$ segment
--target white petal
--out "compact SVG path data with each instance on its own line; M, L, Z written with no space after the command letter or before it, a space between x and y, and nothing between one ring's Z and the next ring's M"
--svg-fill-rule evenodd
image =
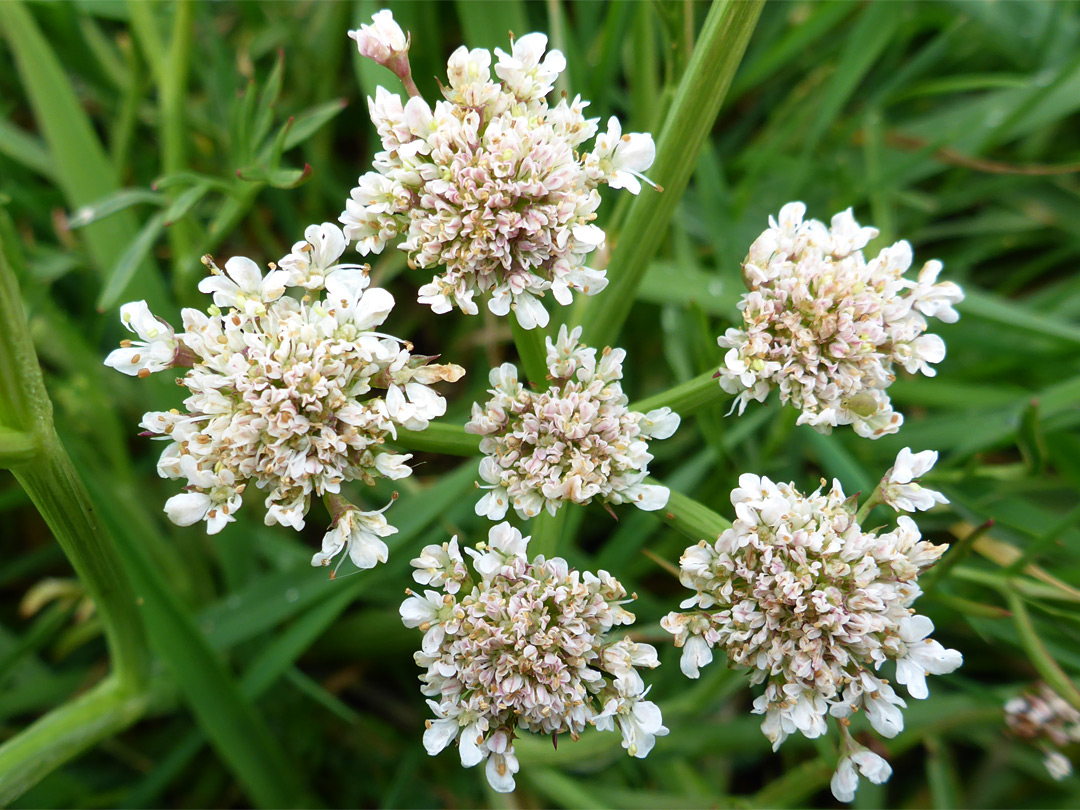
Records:
M164 507L164 511L173 523L180 526L190 526L205 518L211 507L211 499L207 494L196 492L178 494L168 499Z

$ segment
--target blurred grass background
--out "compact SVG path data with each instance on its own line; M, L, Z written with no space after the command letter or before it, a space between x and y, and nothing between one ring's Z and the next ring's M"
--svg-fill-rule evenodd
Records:
M377 145L363 98L379 84L400 90L391 73L360 59L346 34L383 5L369 2L194 3L86 2L0 4L0 241L20 283L60 430L124 556L144 563L171 610L146 616L159 661L152 714L130 730L53 773L18 802L19 807L271 806L297 800L334 806L831 807L829 746L792 737L775 756L751 715L745 677L714 664L697 683L685 681L658 620L680 596L678 583L642 551L675 561L688 541L646 513L621 513L617 525L599 506L571 513L572 564L612 570L638 596L636 632L659 646L664 665L649 678L672 732L644 762L627 758L614 735L591 735L554 751L547 739L521 740L519 789L511 798L490 794L479 770L464 771L452 751L430 759L420 745L426 708L410 655L420 640L396 618L411 555L455 532L476 543L487 529L473 514L475 461L425 455L390 516L399 529L388 566L332 582L308 565L326 520L314 507L304 536L262 526L257 506L216 538L169 525L160 508L175 487L154 474L157 446L136 436L141 413L179 403L170 379L125 379L100 364L121 335L116 309L126 301L145 297L164 318L198 302L199 255L280 259L310 222L334 221ZM771 212L798 198L821 220L848 206L883 233L871 249L908 238L919 263L938 257L967 294L959 324L937 328L950 350L937 379L902 377L890 391L907 420L900 434L869 443L845 431L819 437L774 404L726 418L723 398L686 420L676 437L657 446L653 474L723 514L737 474L750 471L811 488L820 476L838 476L850 492L870 489L902 446L943 452L933 482L953 503L919 522L938 542L955 541L989 518L996 524L920 601L942 642L965 653L964 668L933 683L930 701L909 706L905 733L884 745L897 772L887 786L861 785L855 807L1077 807L1080 779L1052 782L1035 748L1004 735L1000 705L1052 663L1074 680L1080 671L1080 272L1080 7L1070 2L845 2L768 3L661 250L650 265L619 343L629 351L625 389L637 400L719 365L716 337L737 317L740 260ZM591 101L594 116L620 115L625 129L657 132L708 5L684 2L525 2L386 3L412 35L412 70L425 97L435 99L448 54L459 45L506 48L506 32L545 31L568 58L566 90ZM28 591L71 572L44 524L9 474L0 471L0 737L100 679L108 664L96 620L78 614L78 585L70 583L32 613L19 607ZM407 272L402 254L391 249L373 263L376 279L398 298L389 329L470 370L452 390L448 421L460 424L485 389L487 368L515 357L508 325L491 317L435 316L413 301L424 276ZM261 728L222 728L197 707L224 693L260 718ZM279 767L268 775L239 755L246 735L264 735ZM600 210L613 246L622 209L612 192ZM1019 598L1033 627L1022 633L1013 607ZM381 506L391 489L384 487L360 497ZM202 637L225 666L204 664Z

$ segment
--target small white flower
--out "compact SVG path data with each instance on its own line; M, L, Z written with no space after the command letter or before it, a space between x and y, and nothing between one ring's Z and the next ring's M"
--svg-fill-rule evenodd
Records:
M402 603L399 611L405 626L409 628L420 627L425 624L434 622L438 617L442 602L440 595L434 591L426 590L423 596L412 595Z
M830 783L831 792L838 801L845 802L852 802L858 787L858 775L855 764L850 758L845 756L841 758Z
M304 231L304 240L294 244L290 253L278 262L279 267L288 273L287 285L301 287L310 290L318 290L324 288L328 274L340 269L366 270L365 266L354 264L339 264L338 260L346 249L347 242L340 228L332 223L323 223L319 225L310 225ZM367 278L366 271L362 277L366 283Z
M641 693L630 695L616 694L609 699L602 713L596 716L595 724L598 730L612 730L614 725L618 725L623 737L623 746L632 757L643 758L650 753L655 744L656 737L668 735L669 731L663 724L660 709L655 703L643 699L648 690Z
M505 83L508 89L519 99L526 101L537 101L550 93L559 74L566 69L566 61L561 52L554 49L545 53L547 45L547 36L541 33L532 33L521 37L512 43L512 54L507 54L496 47L495 54L499 59L494 71Z
M899 453L893 466L886 474L882 487L882 492L885 502L898 511L912 512L929 510L937 504L949 504L948 499L939 492L922 487L917 481L932 469L938 458L938 452L929 450L914 454L906 446Z
M836 799L843 802L852 802L858 786L859 773L875 784L883 784L888 781L892 774L892 768L885 759L862 746L850 741L846 745L851 750L845 750L839 761L837 769L831 781L831 790Z
M327 566L334 557L347 550L350 560L360 569L369 569L381 562L387 562L389 550L382 538L397 533L397 528L388 524L383 514L390 504L382 509L368 512L353 508L349 508L339 516L331 529L324 536L321 551L314 555L311 562L312 566Z
M587 166L595 161L595 173L613 188L623 188L636 195L641 191L641 180L653 185L643 174L651 167L655 159L655 145L650 134L632 133L623 136L618 118L612 117L608 121L608 130L597 137L595 149L587 158Z
M360 54L384 66L393 58L406 53L409 45L407 36L395 20L390 10L384 9L374 14L370 25L361 24L360 29L348 31L348 35L355 40Z
M706 639L699 635L693 635L688 637L684 644L680 664L681 671L689 678L697 679L700 675L700 667L708 665L713 659L712 651Z
M899 630L900 636L907 648L906 656L897 659L897 682L906 686L911 697L924 700L928 695L925 677L929 674L937 675L950 673L963 664L962 656L958 651L946 649L938 642L926 638L935 629L931 620L924 616L915 615L900 622Z
M143 376L171 367L179 347L173 328L152 315L145 300L126 304L121 307L121 321L126 328L140 337L140 341L123 341L125 345L109 354L105 361L105 365L132 376Z
M264 305L280 298L285 290L289 275L286 271L280 270L271 271L264 278L257 264L249 258L236 256L226 261L224 274L215 274L199 282L198 289L204 293L212 293L214 302L218 307L233 307L250 316L263 314L266 310Z
M419 584L445 588L447 593L454 594L461 588L461 582L468 576L456 535L447 543L440 545L428 545L423 548L419 557L412 560L411 565L417 570L413 572L413 577Z
M1071 775L1073 770L1071 762L1065 755L1058 751L1049 751L1045 753L1044 764L1048 772L1054 779L1059 781L1064 779Z

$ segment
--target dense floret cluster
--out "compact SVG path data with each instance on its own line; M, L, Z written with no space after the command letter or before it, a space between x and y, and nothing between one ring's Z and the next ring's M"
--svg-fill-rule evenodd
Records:
M510 504L521 518L533 517L545 509L553 515L564 501L586 504L597 498L610 505L628 502L648 511L663 508L669 497L668 488L644 482L651 457L646 439L665 439L674 433L681 419L667 407L644 414L630 410L620 384L625 350L605 349L597 359L596 350L580 344L581 327L569 331L563 326L555 343L547 337L547 365L553 385L543 392L532 391L520 383L516 367L506 363L490 372L492 398L482 407L475 403L466 431L482 436L480 474L488 490L478 503L475 511L496 521L503 518Z
M895 378L895 366L932 377L936 372L932 365L945 358L945 343L938 335L926 334L929 316L950 324L959 318L953 306L964 298L961 289L952 282L936 282L943 265L937 261L926 262L915 281L903 278L912 261L911 247L905 240L896 243L868 262L861 251L879 231L858 225L849 209L833 217L830 227L817 220L804 220L805 205L790 202L751 247L743 265L743 278L749 292L742 297L743 326L726 330L718 345L728 350L718 375L724 390L735 395L740 414L751 400L764 401L771 389L778 388L781 401L801 410L798 421L827 434L834 426L851 424L858 435L874 439L898 430L904 418L893 410L887 390Z
M208 256L204 261L213 274L198 285L215 303L207 310L183 309L180 333L152 315L144 301L127 304L121 310L122 323L140 338L109 354L106 365L139 377L175 365L189 370L177 381L189 391L182 410L146 413L141 424L147 434L168 441L156 468L162 477L185 480L184 492L169 499L164 508L170 519L182 527L206 520L208 533L216 533L234 519L249 481L265 491L266 523L302 529L312 496L337 495L343 482L408 477L410 456L390 452L382 445L401 427L420 431L445 411L445 400L429 386L440 381L455 381L465 372L458 366L433 364L430 357L411 354L412 344L376 331L395 305L390 293L369 286L367 267L335 265L346 244L339 228L330 224L309 227L306 242L298 243L278 267L265 275L250 258L233 257L221 272ZM350 545L355 561L363 559L361 542L391 533L380 513L362 513L339 498L331 510L337 520L326 541L339 551ZM294 284L310 291L301 299L284 294ZM329 557L316 555L316 564L327 564Z
M827 732L827 715L843 719L862 709L877 732L890 738L902 730L904 701L877 671L888 662L895 663L895 679L915 699L927 698L926 675L949 673L962 663L961 654L929 638L934 624L909 609L921 592L916 580L947 548L923 540L914 521L902 514L892 532L864 531L855 518L853 503L834 480L831 490L804 495L791 484L777 484L766 478L744 473L731 496L737 519L715 542L688 547L681 559L681 582L696 593L681 604L690 611L669 613L661 622L683 649L681 667L689 677L698 677L699 667L711 662L714 646L724 651L731 666L749 670L751 684L765 683L765 691L754 702L754 712L766 716L761 728L776 748L796 730L813 739Z
M589 725L608 731L618 726L629 755L641 758L650 752L657 736L667 735L658 707L644 698L648 690L636 668L659 666L655 648L615 634L614 627L632 623L635 617L622 606L629 600L623 586L605 571L578 573L561 558L527 557L528 538L505 522L490 529L488 543L464 550L471 556L476 578L469 573L455 538L443 546L427 546L413 564L416 582L438 588L405 599L400 612L406 626L420 628L425 635L415 662L425 670L422 689L436 718L428 723L423 744L433 756L457 739L462 764L469 768L486 760L486 773L492 787L501 792L513 791L518 767L513 742L518 730L576 738Z
M1039 684L1036 688L1009 700L1005 706L1006 724L1012 733L1039 746L1045 755L1044 763L1049 773L1057 780L1064 779L1073 772L1072 764L1061 749L1075 743L1080 743L1080 712L1066 701L1046 684Z
M431 106L411 86L407 102L381 87L367 102L384 149L374 159L374 170L361 176L340 219L347 235L361 253L380 253L389 242L405 237L398 247L408 254L410 267L443 269L419 290L419 300L441 314L456 307L469 314L477 314L476 295L489 294L488 309L499 316L513 309L520 324L527 329L546 325L550 316L541 301L549 292L559 304L569 304L575 291L592 296L608 283L603 271L586 267L587 256L604 244L605 234L593 221L600 203L599 184L639 192L641 173L651 167L656 149L648 134L622 134L618 120L611 117L589 152L582 146L597 134L597 119L586 119L581 97L549 106L547 98L567 62L558 50L547 51L547 36L534 32L514 41L511 54L495 49L496 63L488 50L460 48L449 57L444 99ZM355 33L361 51L406 77L409 69L402 64L405 36L388 33L381 40L374 29Z

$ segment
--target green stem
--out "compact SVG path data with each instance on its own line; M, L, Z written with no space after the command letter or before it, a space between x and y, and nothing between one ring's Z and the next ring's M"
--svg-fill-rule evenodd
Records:
M870 494L860 507L855 516L855 523L861 525L875 507L884 503L884 501L881 484L879 483Z
M147 692L133 691L118 678L110 677L79 697L66 703L44 716L0 747L0 806L7 807L54 769L91 746L127 728L144 714L149 704Z
M1029 657L1031 663L1046 683L1075 708L1080 710L1080 692L1068 676L1050 654L1039 637L1022 598L1011 588L1003 588L1002 592L1011 613L1022 644Z
M723 0L712 5L688 66L682 76L671 109L657 142L657 158L647 175L665 189L661 194L646 188L635 198L612 254L608 269L609 285L603 294L590 299L582 298L574 322L583 324L586 342L595 346L609 345L617 336L628 314L648 264L658 248L695 167L699 153L709 134L763 7L764 0Z
M133 722L144 708L150 661L146 635L137 611L136 598L115 546L105 533L87 493L54 429L52 411L32 342L17 283L0 246L0 398L0 421L9 435L25 436L32 441L37 451L14 466L12 472L54 534L95 606L106 636L114 673L111 678L83 697L57 709L7 742L0 750L0 806L23 791L53 769L102 738Z
M163 85L158 86L161 111L160 131L162 138L162 174L170 175L180 171L185 167L185 150L187 130L184 119L185 104L187 100L186 87L190 59L194 5L190 0L177 0ZM167 229L174 275L183 275L186 268L193 266L189 222L181 220L174 223ZM178 192L174 190L169 192L170 199L175 200Z
M514 312L509 319L512 327L513 337L526 379L537 389L546 390L548 386L548 378L549 374L546 361L547 354L545 342L545 330L538 327L528 331L520 325Z
M433 422L424 431L415 431L399 429L395 443L409 450L438 453L456 456L473 456L479 454L480 436L466 433L462 426L437 422Z
M38 442L33 435L27 432L0 426L0 468L11 468L32 460L39 452Z
M35 461L15 468L13 473L49 526L96 606L97 614L101 617L117 677L126 687L140 688L145 685L149 670L149 655L144 629L137 613L136 597L113 543L102 527L84 486L54 430L42 439L42 453Z
M646 413L651 410L667 406L681 416L685 416L722 397L728 396L719 385L714 370L710 370L688 381L630 405L629 410L637 412Z
M712 541L732 525L729 521L694 499L672 490L667 505L657 513L668 523L694 541L707 540ZM660 483L652 479L647 479L648 483L655 484Z
M530 528L531 536L529 547L529 556L534 557L541 554L550 559L558 555L570 504L563 504L553 516L545 510L532 519Z

